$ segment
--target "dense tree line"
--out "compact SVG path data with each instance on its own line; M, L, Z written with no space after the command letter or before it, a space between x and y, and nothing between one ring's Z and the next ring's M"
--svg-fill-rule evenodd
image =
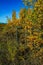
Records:
M16 18L16 12L13 12L12 15L12 19L9 19L8 17L8 22L4 27L3 29L0 33L0 65L43 65L43 0L36 0L38 1L35 0L34 5L34 6L35 7L31 8L26 9L26 8L20 10L19 17L19 19ZM33 1L31 0L27 0L26 5L28 1L31 3L33 3ZM25 4L25 0L23 0L24 2Z

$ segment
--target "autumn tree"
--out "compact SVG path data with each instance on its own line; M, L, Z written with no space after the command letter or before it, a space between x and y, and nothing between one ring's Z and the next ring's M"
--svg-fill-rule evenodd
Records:
M25 1L26 1L26 5L31 6L35 5L34 6L34 8L32 9L28 8L30 9L25 9L25 8L20 10L19 17L19 19L16 18L16 12L13 12L12 15L12 19L9 19L7 20L8 22L5 27L4 26L3 32L0 36L0 41L1 39L0 44L1 42L0 47L0 55L1 53L0 58L0 64L5 65L5 64L8 65L15 65L13 64L18 65L42 65L43 64L42 59L43 61L42 57L43 59L43 51L42 53L43 49L43 1L41 0L36 0L38 1L34 0L36 1L33 0L23 0L25 4ZM4 62L3 60L4 58Z
M25 5L30 8L31 6L33 8L35 3L37 0L22 0Z

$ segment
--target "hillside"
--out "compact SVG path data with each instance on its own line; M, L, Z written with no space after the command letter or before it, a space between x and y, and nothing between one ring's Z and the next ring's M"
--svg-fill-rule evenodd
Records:
M4 28L6 24L4 23L0 23L0 32L1 32L3 28Z

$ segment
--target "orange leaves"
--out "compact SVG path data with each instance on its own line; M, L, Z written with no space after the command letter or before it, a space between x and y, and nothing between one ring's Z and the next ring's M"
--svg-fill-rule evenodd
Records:
M17 12L13 11L12 16L12 21L15 22L16 18L16 13Z
M20 14L19 13L20 18L24 19L26 16L26 9L24 8L25 9L21 9Z
M8 21L8 22L5 27L3 33L4 31L4 36L1 32L1 36L3 37L0 37L2 40L0 43L1 44L2 43L1 47L2 45L3 47L3 43L4 43L5 47L4 45L3 49L5 48L6 50L6 47L7 46L7 51L8 49L7 53L8 52L8 56L6 56L6 59L8 57L8 59L12 62L11 65L14 61L15 65L32 65L30 64L37 65L42 65L42 61L41 63L42 58L43 54L42 56L43 52L43 6L42 1L43 0L37 0L39 1L35 3L35 5L34 10L30 9L26 10L27 9L21 9L20 14L20 16L18 20L16 17L16 12L13 12L11 21L9 18ZM0 24L0 28L1 27L4 25L1 26ZM4 65L6 64L1 63ZM34 59L35 62L33 62ZM41 5L40 2L40 1L41 1ZM42 26L42 30L41 28ZM6 54L4 56L7 54L6 52ZM3 58L5 59L5 57ZM23 60L23 64L22 62ZM6 45L5 45L6 44L8 45ZM9 64L9 61L8 62ZM18 62L19 61L21 62Z
M32 12L32 10L30 9L28 9L28 14L31 14Z
M33 46L31 42L26 44L28 45L27 46L32 50L33 48Z
M36 36L27 36L27 40L28 39L32 41L36 40L38 37Z

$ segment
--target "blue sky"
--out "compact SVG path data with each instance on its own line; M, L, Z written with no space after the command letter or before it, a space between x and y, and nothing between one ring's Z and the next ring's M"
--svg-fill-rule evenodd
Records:
M18 14L21 8L24 8L25 6L22 1L23 0L0 0L0 23L6 23L7 21L6 17L7 15L10 19L12 15L12 11L15 10L18 17Z

